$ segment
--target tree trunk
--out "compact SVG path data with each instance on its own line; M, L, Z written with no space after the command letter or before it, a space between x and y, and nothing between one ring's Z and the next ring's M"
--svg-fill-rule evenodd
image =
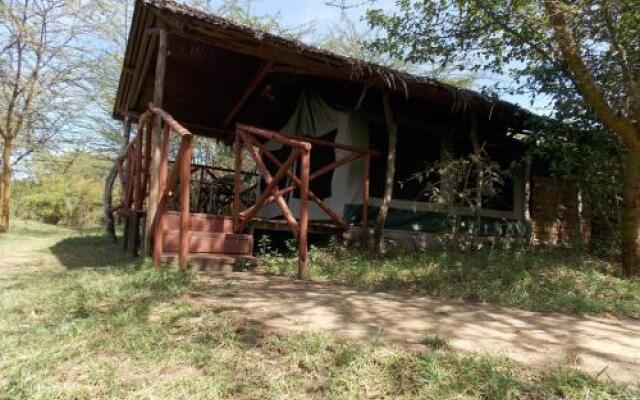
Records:
M388 133L388 141L387 162L383 198L376 221L374 232L374 245L377 256L383 256L384 252L384 236L383 232L386 219L392 198L395 179L396 146L397 142L397 127L394 118L388 94L383 95L383 101L385 117Z
M113 207L113 187L118 173L118 169L117 165L118 161L117 159L110 170L105 182L105 186L103 196L103 207L105 222L105 226L107 234L111 238L113 242L117 241L115 229L115 223L112 209Z
M629 149L625 160L624 179L624 188L623 205L621 227L623 270L624 274L628 277L632 277L637 276L640 271L640 162L640 147L634 147Z
M472 144L475 157L476 157L471 168L475 167L476 179L476 191L474 201L474 214L473 239L471 246L472 249L476 249L478 245L480 233L481 217L480 213L482 208L483 177L482 164L482 147L480 144L478 136L478 122L476 113L472 112L471 116L470 131L470 140Z
M113 208L113 188L118 175L118 166L120 161L123 157L130 140L131 130L131 121L129 117L125 117L122 129L122 144L117 157L105 181L105 185L103 197L103 207L105 222L106 233L111 237L114 242L117 241L114 218L112 210Z
M11 156L13 144L13 139L5 139L4 143L2 159L2 190L0 196L0 233L7 232L9 228L10 212L11 186L12 184L11 177L12 179L12 169Z

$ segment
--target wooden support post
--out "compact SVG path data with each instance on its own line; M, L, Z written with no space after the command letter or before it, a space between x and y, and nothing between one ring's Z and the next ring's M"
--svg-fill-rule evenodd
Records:
M300 179L301 183L300 192L300 216L298 242L298 275L299 279L309 279L308 245L308 220L309 222L308 205L309 179L310 175L310 151L303 148L301 156L301 174Z
M368 209L369 203L370 181L370 173L371 155L367 155L365 159L365 164L363 182L363 189L362 218L362 241L363 247L366 247L368 242Z
M180 186L181 190L180 197L180 226L179 249L179 267L184 270L188 267L188 256L190 240L190 189L191 169L192 147L192 136L187 136L182 139L186 144L184 151L180 159L180 165L175 166L180 168Z
M387 160L383 198L377 218L374 233L374 242L376 254L380 257L384 254L384 227L387 215L393 196L393 190L395 182L395 169L396 155L397 133L397 126L394 117L393 112L388 94L383 94L383 102L385 117L388 133L388 143Z
M159 174L161 154L161 130L162 121L160 116L156 115L155 120L153 137L149 200L147 210L147 217L145 231L144 255L148 254L150 245L150 235L155 220L158 203L160 197L159 186ZM154 104L157 107L162 107L163 103L165 77L166 73L167 46L168 38L168 34L162 22L158 21L159 26L158 45L158 50L155 77Z
M151 155L152 151L153 131L153 127L154 123L153 118L149 117L146 122L145 133L145 143L144 166L143 179L142 188L143 196L145 200L148 194L149 188L148 188L151 170ZM143 201L143 209L144 207L144 200Z
M234 146L234 161L235 165L234 176L234 188L232 209L233 223L233 230L235 233L239 233L240 219L240 213L242 205L241 198L241 188L242 180L241 176L242 172L242 140L236 131Z
M165 203L167 203L161 200L158 206L153 238L153 251L152 255L154 267L160 267L163 249L164 221ZM166 190L167 184L168 164L170 141L170 128L167 124L163 130L161 154L162 154L159 169L159 188L161 199L165 199L167 195Z

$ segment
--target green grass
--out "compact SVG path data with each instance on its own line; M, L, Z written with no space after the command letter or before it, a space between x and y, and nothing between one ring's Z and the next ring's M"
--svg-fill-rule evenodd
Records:
M631 399L640 396L639 390L595 380L572 370L548 368L545 372L537 372L503 358L456 355L445 347L426 353L413 353L378 343L362 343L326 334L310 333L286 334L274 332L244 317L240 309L205 306L192 300L202 293L234 290L225 286L203 281L171 269L156 270L122 256L117 246L109 243L97 232L80 236L65 230L53 230L39 234L48 227L20 227L8 236L0 237L0 248L11 248L14 255L3 261L20 258L19 270L0 271L0 399L316 399L400 398L411 399L539 399L556 398Z
M475 252L471 256L444 250L433 250L413 255L397 253L388 255L384 260L379 260L369 254L344 250L322 251L315 249L311 253L311 275L366 289L386 291L394 290L419 294L512 306L535 311L556 312L576 314L611 315L618 317L640 318L640 280L632 281L614 276L615 267L608 262L568 250L555 249L527 250L486 250ZM265 256L262 260L269 273L294 276L297 266L295 258L278 256Z

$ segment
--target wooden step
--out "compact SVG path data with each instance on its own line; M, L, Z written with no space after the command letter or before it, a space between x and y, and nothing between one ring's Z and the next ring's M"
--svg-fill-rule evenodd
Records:
M251 255L253 250L253 239L252 235L223 233L215 232L204 232L194 231L190 233L189 253L203 253L222 254L245 255ZM163 240L163 251L168 253L179 252L179 246L180 234L179 230L165 230Z
M217 272L232 272L235 270L243 270L252 269L257 266L257 261L254 257L245 255L223 254L191 254L188 256L190 266L197 271L210 273ZM162 257L162 262L178 262L178 253L165 253Z
M190 231L210 232L233 233L233 223L232 219L214 215L194 213L190 215ZM169 211L165 213L163 222L165 230L178 230L180 227L180 213Z

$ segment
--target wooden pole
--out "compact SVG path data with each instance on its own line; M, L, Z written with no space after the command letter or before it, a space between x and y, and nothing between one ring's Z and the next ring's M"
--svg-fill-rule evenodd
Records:
M153 131L153 127L154 123L153 118L149 117L146 123L145 132L145 145L144 164L143 181L142 185L143 199L143 209L145 206L144 201L147 197L151 168L151 155L152 151Z
M368 209L369 203L370 181L370 170L371 156L367 155L365 159L365 164L363 182L363 189L362 218L362 228L363 230L362 235L363 247L366 247L368 242Z
M184 270L188 267L188 257L190 238L190 189L191 169L192 147L192 137L189 135L182 139L186 144L184 151L180 159L180 186L181 190L180 199L180 227L179 250L179 267Z
M161 201L159 205L158 205L156 221L154 228L153 243L153 252L152 256L154 267L160 267L163 249L164 219L164 204L166 203ZM161 199L166 196L169 151L170 143L170 127L165 125L163 132L161 155L162 153L159 169L159 178L160 186L159 188Z
M153 137L149 200L147 211L147 217L145 229L145 234L144 255L148 254L150 245L150 235L156 215L158 203L160 195L159 188L159 174L161 155L162 118L156 114L155 120ZM158 21L159 27L158 44L158 51L155 76L154 105L158 107L162 107L163 103L166 68L167 50L168 34L162 22Z
M310 175L310 151L303 148L301 156L301 174L300 179L301 183L300 192L300 216L298 242L298 251L299 255L298 266L298 275L299 279L309 279L308 246L308 220L309 222L308 205L309 179Z
M383 198L376 221L374 232L374 238L375 250L378 256L384 255L384 226L393 195L393 190L395 182L395 168L396 156L397 134L397 126L395 122L393 112L388 94L383 94L383 103L388 134L388 142L387 161L384 190Z
M242 180L241 182L242 166L242 141L238 132L236 132L234 146L235 168L234 173L234 189L232 209L233 223L233 230L235 233L239 233L240 217L240 213L242 205L241 200L241 188Z

